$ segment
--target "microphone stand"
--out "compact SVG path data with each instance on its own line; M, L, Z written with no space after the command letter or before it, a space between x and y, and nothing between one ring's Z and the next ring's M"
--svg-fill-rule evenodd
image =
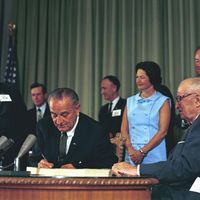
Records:
M22 177L26 176L24 177L30 176L30 172L26 171L20 171L20 160L17 156L17 159L16 157L13 164L13 162L6 166L3 166L3 163L5 151L0 151L0 176L5 176L18 177ZM14 163L14 171L10 171L6 170L7 168L12 166Z
M5 151L1 150L0 151L0 171L4 171L4 168L3 163Z
M14 171L20 171L20 160L17 156L14 161Z
M3 160L4 158L1 154L0 159L0 171L3 171Z

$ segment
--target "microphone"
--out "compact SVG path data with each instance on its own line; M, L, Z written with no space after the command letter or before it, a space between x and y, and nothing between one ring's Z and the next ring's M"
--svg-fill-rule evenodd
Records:
M14 171L20 171L20 158L27 153L32 146L33 146L36 141L36 136L32 134L29 134L22 145L17 156L14 161Z
M36 141L36 136L32 134L29 134L22 145L16 158L20 158L27 153L29 149L33 146Z
M4 168L3 165L4 155L5 153L14 143L13 139L7 139L7 137L3 136L1 136L0 139L0 170L1 172Z
M10 139L6 140L6 142L1 146L0 151L1 152L5 153L8 149L10 149L11 146L15 143L13 139L9 138Z
M12 139L7 139L7 137L3 136L1 136L0 139L0 154L4 154L14 143L14 140Z
M8 137L2 136L0 138L0 149L3 149L2 145L3 146L4 146L8 139L6 138Z

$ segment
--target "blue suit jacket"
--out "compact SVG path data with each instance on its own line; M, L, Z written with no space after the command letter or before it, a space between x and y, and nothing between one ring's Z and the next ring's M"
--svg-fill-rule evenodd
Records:
M177 144L169 156L167 161L160 162L152 164L140 165L140 171L141 175L149 175L157 178L164 187L166 187L171 196L169 199L185 199L188 194L189 196L189 190L196 177L200 176L200 115L187 130L180 141ZM164 194L161 195L164 196Z

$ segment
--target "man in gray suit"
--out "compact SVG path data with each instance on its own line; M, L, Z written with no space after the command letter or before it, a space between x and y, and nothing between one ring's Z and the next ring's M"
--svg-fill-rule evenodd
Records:
M197 193L189 191L196 178L200 176L200 158L199 154L200 150L200 78L190 78L182 81L179 86L177 92L176 103L176 107L179 112L181 118L185 120L190 122L191 125L184 134L180 141L177 144L172 152L169 156L167 161L160 162L152 164L142 164L134 167L124 162L122 163L114 164L112 168L113 173L118 176L127 175L144 175L151 176L156 178L160 181L160 185L154 187L152 195L153 199L173 199L177 200L190 199L200 199L200 193Z

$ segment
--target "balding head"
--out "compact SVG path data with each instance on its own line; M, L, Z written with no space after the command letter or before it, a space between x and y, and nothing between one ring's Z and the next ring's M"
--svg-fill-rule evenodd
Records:
M177 93L178 92L190 93L195 91L198 92L200 91L200 78L198 77L194 78L188 78L182 81L181 82L179 85Z

